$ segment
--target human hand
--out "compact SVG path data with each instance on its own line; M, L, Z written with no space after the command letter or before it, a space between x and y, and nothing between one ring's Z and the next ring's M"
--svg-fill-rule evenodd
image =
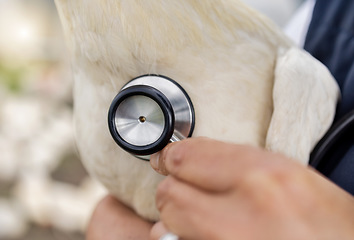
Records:
M109 195L100 201L95 210L92 216L88 226L86 237L87 240L127 240L125 239L135 240L133 239L140 240L149 239L149 236L152 225L153 224L142 219L138 216L130 209L111 196Z
M152 166L159 172L169 176L160 184L157 193L157 206L160 212L161 222L154 226L151 233L151 239L159 239L165 232L172 232L184 240L213 239L233 240L238 239L250 240L333 239L354 239L354 198L310 168L305 167L282 155L269 152L257 148L225 143L203 138L193 138L170 144L160 153L159 160L155 157L151 161Z

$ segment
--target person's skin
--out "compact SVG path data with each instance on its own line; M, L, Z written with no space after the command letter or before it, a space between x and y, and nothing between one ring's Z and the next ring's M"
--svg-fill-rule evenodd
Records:
M120 211L113 210L114 206L106 206L106 213L112 217L100 216L98 207L88 230L88 240L111 239L102 237L90 238L92 232L110 232L117 235L115 239L146 239L142 238L124 238L124 236L140 231L141 236L155 240L159 239L165 232L173 232L183 240L214 239L272 240L311 239L354 239L354 198L310 168L305 167L282 155L273 153L253 147L225 143L203 138L193 138L170 144L163 150L158 158L153 158L151 162L154 169L169 176L159 186L157 194L157 206L161 214L161 222L155 224L150 233L151 224L143 221L130 211L123 211L119 205ZM124 233L117 231L123 229L119 224L127 225L125 221L129 221L131 228L125 228ZM104 222L108 225L92 225L94 221ZM148 224L138 230L137 224Z
M112 196L108 195L98 203L89 222L87 229L86 236L86 240L126 240L130 239L143 240L149 240L150 231L153 224L146 221L142 219L138 216L130 209L118 201Z

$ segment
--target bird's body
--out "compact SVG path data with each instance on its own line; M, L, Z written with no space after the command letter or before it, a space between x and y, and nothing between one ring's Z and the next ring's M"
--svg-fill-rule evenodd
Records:
M72 57L75 85L74 93L77 140L82 159L89 172L103 183L110 192L145 218L155 220L159 217L154 205L155 190L162 177L153 171L148 162L142 161L120 149L110 135L107 125L107 112L112 100L124 84L135 77L146 74L159 74L167 76L178 82L188 93L194 105L196 116L196 123L193 136L206 136L225 141L244 144L248 144L281 152L304 162L308 160L310 150L327 129L332 121L338 93L338 89L329 73L322 65L305 53L293 47L291 42L270 21L237 0L183 0L177 1L155 0L100 0L84 1L56 0Z

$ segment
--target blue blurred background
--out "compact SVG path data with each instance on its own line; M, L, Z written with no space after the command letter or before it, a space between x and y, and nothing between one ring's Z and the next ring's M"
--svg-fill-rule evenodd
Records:
M72 82L69 55L67 51L53 0L0 0L0 239L5 240L84 239L85 226L95 204L106 192L89 177L81 164L75 147L72 120ZM302 0L244 0L270 17L283 27Z

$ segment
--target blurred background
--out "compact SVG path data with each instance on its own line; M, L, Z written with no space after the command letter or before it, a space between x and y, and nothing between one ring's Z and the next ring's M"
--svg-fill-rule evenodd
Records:
M84 239L83 232L87 221L95 204L103 192L99 185L89 178L80 161L75 147L72 120L72 80L70 70L69 56L66 50L59 21L53 0L0 0L0 240Z
M50 239L59 240L64 239L75 240L84 239L85 226L95 204L105 193L102 187L88 176L80 161L75 146L72 119L72 81L69 55L66 49L59 20L55 8L54 0L0 0L0 240L39 240ZM282 27L303 0L244 0L270 17Z

